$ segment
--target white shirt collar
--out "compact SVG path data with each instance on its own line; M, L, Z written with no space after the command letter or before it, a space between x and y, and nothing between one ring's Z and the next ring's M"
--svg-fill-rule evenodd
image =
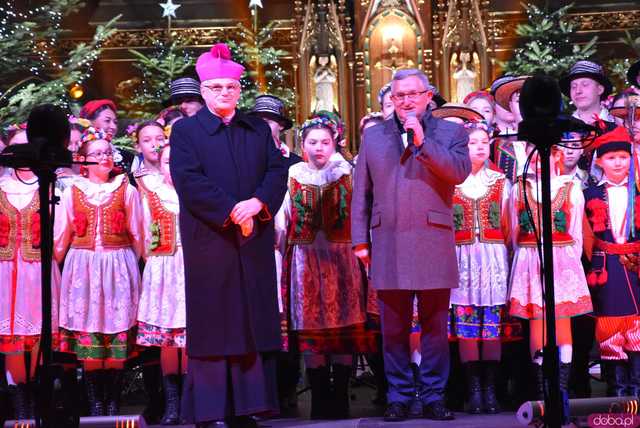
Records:
M618 183L614 183L604 176L603 177L599 182L598 185L606 184L613 187L623 187L627 185L629 181L629 180L628 176L623 179L622 182Z

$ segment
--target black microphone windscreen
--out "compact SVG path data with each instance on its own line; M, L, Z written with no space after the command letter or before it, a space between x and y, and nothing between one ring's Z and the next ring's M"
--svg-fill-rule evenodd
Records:
M29 115L27 123L27 137L30 143L36 142L39 139L44 139L49 150L56 151L62 148L66 148L66 144L69 138L70 130L69 122L66 114L62 108L51 104L44 104L34 108Z
M521 90L519 103L521 112L523 119L553 118L557 117L560 112L562 101L560 89L557 80L547 75L537 74L527 79L523 85Z

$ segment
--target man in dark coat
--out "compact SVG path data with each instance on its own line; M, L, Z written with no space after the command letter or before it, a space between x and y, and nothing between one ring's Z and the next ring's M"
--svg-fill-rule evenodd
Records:
M421 331L421 363L418 389L425 417L440 420L454 419L444 403L444 390L449 371L449 349L447 337L447 324L450 289L458 286L458 274L453 227L452 200L455 185L463 182L471 170L467 146L468 137L462 126L432 116L428 107L433 94L426 75L418 69L398 70L394 75L391 88L395 114L382 123L366 129L355 170L352 203L352 241L356 255L367 265L371 265L371 281L378 294L383 341L384 366L389 385L386 421L399 421L407 418L409 404L414 395L413 376L410 366L409 338L413 309L413 298L417 297Z
M236 109L240 93L240 77L244 68L232 61L226 44L218 44L198 59L196 66L201 82L201 91L206 104L195 116L183 119L175 124L171 136L171 171L180 202L180 227L185 263L188 370L183 400L182 417L200 427L221 426L223 420L231 426L257 426L249 416L278 410L273 352L280 350L280 327L275 283L274 234L272 215L278 211L286 191L287 172L280 153L275 147L269 128L261 119L245 115Z

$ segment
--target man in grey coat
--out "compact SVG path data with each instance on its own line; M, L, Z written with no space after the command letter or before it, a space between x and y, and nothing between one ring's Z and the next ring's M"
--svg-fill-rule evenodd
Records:
M414 296L417 297L421 331L421 360L418 390L423 406L423 417L440 420L454 419L444 403L444 391L449 371L449 349L447 339L447 326L450 289L458 286L458 276L452 214L452 198L455 185L463 182L471 170L467 147L468 137L462 126L432 117L428 107L433 95L426 75L416 68L396 71L392 83L392 98L396 111L391 118L365 131L355 171L352 201L352 240L355 253L370 270L372 285L377 290L382 328L385 371L389 384L388 403L384 418L389 422L407 419L409 404L414 395L414 382L410 362L409 340Z

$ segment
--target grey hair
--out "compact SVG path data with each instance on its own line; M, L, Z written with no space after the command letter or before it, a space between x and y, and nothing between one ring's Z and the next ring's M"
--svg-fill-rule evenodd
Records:
M396 71L393 75L392 79L392 83L396 81L402 80L411 77L417 77L422 83L426 91L427 90L432 90L433 86L429 84L429 80L427 76L422 70L414 68L409 69L401 69Z

